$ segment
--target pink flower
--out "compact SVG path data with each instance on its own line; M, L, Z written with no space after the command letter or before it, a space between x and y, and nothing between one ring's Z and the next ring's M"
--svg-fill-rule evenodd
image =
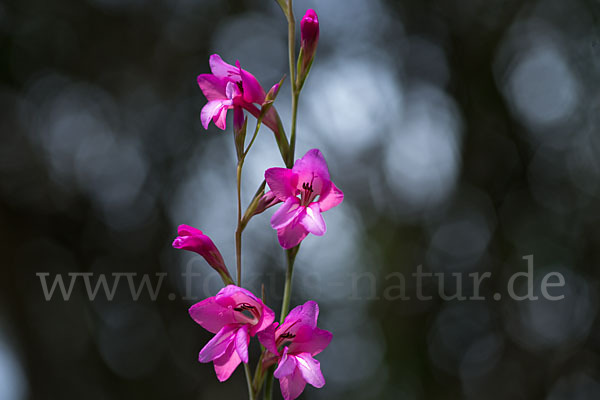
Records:
M229 285L219 291L216 296L210 297L192 306L189 310L190 316L205 329L216 334L199 353L199 361L204 363L213 361L217 377L221 382L227 380L241 362L248 363L248 346L250 338L265 329L273 323L274 317L274 312L249 291L234 285Z
M284 249L288 249L297 245L306 237L309 232L319 236L323 235L326 231L326 226L321 213L341 203L343 199L343 194L333 183L330 178L326 162L321 152L317 149L311 149L302 158L296 161L292 169L280 168L270 168L265 173L265 179L277 199L285 203L272 215L271 224L277 231L279 242Z
M180 225L178 228L178 237L173 241L172 245L174 248L187 250L195 252L201 255L213 269L215 269L227 282L233 282L222 256L217 248L210 238L204 234L200 230L188 225Z
M241 68L238 60L235 66L225 63L217 53L210 56L209 63L212 74L202 74L197 77L198 84L208 101L201 111L201 121L206 130L211 120L223 131L226 127L227 110L234 109L234 125L239 129L244 121L243 109L245 109L258 118L260 111L254 104L262 105L266 95L264 90L256 78L250 73ZM277 115L274 110L270 110L262 121L274 132L278 133Z
M264 368L275 363L279 364L273 374L280 382L281 391L285 400L292 400L297 398L303 391L307 383L319 388L324 387L325 381L320 369L320 363L312 357L323 351L329 344L333 335L328 331L316 328L319 311L317 303L313 301L309 301L302 305L297 307L292 310L281 325L275 323L260 333L258 337L263 346L268 350L264 360Z

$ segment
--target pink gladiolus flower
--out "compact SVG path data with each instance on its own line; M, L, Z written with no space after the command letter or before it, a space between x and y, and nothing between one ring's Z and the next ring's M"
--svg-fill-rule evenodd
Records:
M222 256L217 248L209 237L205 235L200 230L188 225L180 225L178 228L178 237L173 241L172 245L174 248L187 250L195 252L202 256L212 268L216 270L225 279L232 283L232 279L226 266Z
M189 310L190 316L205 329L216 334L199 353L199 361L205 363L213 361L217 377L221 382L227 380L241 362L248 363L248 346L250 338L270 326L274 320L274 312L249 291L234 285L229 285L219 291L216 296L210 297L192 306Z
M292 310L281 325L275 323L258 334L258 338L267 351L264 361L264 368L277 362L278 365L274 373L274 377L279 379L281 391L285 400L294 400L301 394L307 383L319 388L324 387L325 381L320 369L320 363L312 357L323 351L329 344L333 335L328 331L316 328L319 311L317 303L313 301L309 301L302 305L297 307Z
M223 131L226 127L226 116L229 109L234 109L234 125L239 129L243 124L244 120L243 109L247 110L257 118L260 114L260 109L254 103L262 105L266 95L264 90L256 78L250 73L241 68L238 60L235 66L225 63L218 54L210 56L209 62L212 74L202 74L197 77L198 84L208 101L201 111L201 121L206 130L211 120ZM270 109L263 121L269 128L278 133L277 117L275 111Z
M280 168L270 168L265 173L265 179L274 195L284 203L273 215L271 219L271 225L277 232L280 245L285 249L289 249L297 245L310 233L320 236L326 232L326 225L321 213L341 203L343 199L343 194L330 179L327 164L321 152L317 149L311 149L302 158L296 161L292 169Z

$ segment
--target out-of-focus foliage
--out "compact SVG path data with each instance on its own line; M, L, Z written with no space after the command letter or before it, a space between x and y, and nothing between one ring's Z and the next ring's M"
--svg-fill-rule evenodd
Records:
M315 7L321 24L320 46L300 100L298 155L318 146L327 158L332 176L345 194L344 204L326 215L328 234L306 239L298 256L293 306L312 298L321 304L320 326L335 333L332 344L319 358L328 384L321 390L306 389L305 399L596 399L600 394L598 290L600 247L600 3L594 0L474 1L295 0L296 15ZM268 88L287 72L287 25L275 1L142 0L8 0L0 8L0 399L181 399L244 398L246 390L241 369L226 386L218 383L211 365L197 363L197 352L211 336L188 318L187 308L197 299L216 293L220 279L200 260L169 247L180 222L197 226L213 238L229 265L233 266L235 156L230 132L201 129L199 114L205 100L196 84L196 75L208 71L208 56L216 51L229 63L237 59ZM90 302L82 285L75 285L71 301L45 301L38 276L41 271L53 275L68 272L168 274L157 300L132 301L127 285L120 285L112 302L101 296ZM284 260L268 222L272 209L250 222L243 244L248 286L257 292L264 281L268 302L276 310L281 298ZM409 278L419 265L429 272L444 273L451 289L451 273L493 273L480 290L486 301L443 301L431 287L432 301L416 301L414 284L406 284L412 300L390 299L390 287L399 283L394 272ZM565 278L563 301L494 301L492 294L503 290L510 275L527 267L522 256L534 255L536 288L546 271L560 271ZM246 161L244 195L247 202L261 181L265 168L281 165L271 133L263 131ZM289 127L289 88L284 87L275 104ZM199 274L191 282L181 277L187 270ZM474 293L465 281L464 294Z

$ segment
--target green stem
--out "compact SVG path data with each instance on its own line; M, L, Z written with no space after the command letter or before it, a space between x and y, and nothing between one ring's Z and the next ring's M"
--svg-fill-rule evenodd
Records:
M290 82L292 87L294 93L295 87L296 74L295 67L295 21L292 4L292 0L289 0L288 5L288 12L287 16L288 26L288 52L289 60L290 78Z
M294 262L299 248L299 245L291 249L286 250L287 262L287 269L286 273L284 291L281 309L281 314L280 323L283 323L289 311L292 289L292 282Z
M290 145L288 153L288 157L285 161L288 168L292 167L294 159L295 144L296 136L295 129L296 131L296 120L298 97L296 82L295 42L295 20L293 12L293 7L292 0L288 0L288 7L287 19L288 23L288 54L289 58L290 80L292 99L292 123L290 141Z
M252 379L249 366L247 363L243 363L247 382L248 392L249 396L249 400L254 400L255 396L254 391L252 385Z
M272 398L272 390L274 378L273 377L274 367L270 367L267 373L265 389L263 400L271 400Z
M241 267L242 235L242 231L241 222L242 218L241 201L241 179L243 164L243 158L238 163L236 177L237 175L237 206L238 210L237 227L235 234L236 250L236 256L237 278L237 285L241 287L242 276L241 275Z
M291 249L286 250L287 262L287 267L284 290L283 298L282 302L280 323L282 325L288 313L291 299L293 270L295 259L299 249L299 245ZM264 395L264 400L271 400L273 380L274 380L273 374L274 368L270 368L266 376L266 385Z
M300 93L293 87L292 100L292 121L291 129L290 144L287 163L288 168L291 168L293 165L295 154L296 132L297 111L298 107L299 95Z
M243 154L242 158L242 162L243 162L254 142L257 136L257 135L262 123L262 115L257 121L256 127L250 142L247 147Z
M285 161L287 168L292 168L294 162L294 158L296 137L296 128L297 114L299 95L298 85L296 84L295 39L295 21L292 0L288 0L287 5L288 37L288 48L290 77L292 100L292 118L290 142L289 150ZM288 313L291 299L293 269L295 259L299 249L299 245L291 249L286 250L287 262L287 267L283 297L282 302L280 323L283 323ZM267 373L264 395L264 400L272 400L273 375L274 367L271 367Z

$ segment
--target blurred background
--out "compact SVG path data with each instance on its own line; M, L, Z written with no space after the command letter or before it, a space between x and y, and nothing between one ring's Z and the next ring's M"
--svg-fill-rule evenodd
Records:
M322 389L306 388L304 399L600 399L600 337L598 285L600 254L600 3L596 0L404 0L295 1L297 18L308 8L317 9L322 34L315 62L300 99L298 156L316 146L325 153L334 182L345 192L344 204L324 214L329 233L305 239L297 261L292 306L313 298L321 304L320 326L335 333L333 343L318 357L328 384ZM286 22L275 1L193 0L2 0L0 10L0 400L43 399L179 399L246 398L246 387L241 367L226 384L218 384L211 364L197 363L197 353L212 335L188 318L188 306L219 291L219 279L200 257L170 248L178 224L185 223L200 228L213 238L232 270L234 265L235 157L230 132L201 128L199 113L206 101L196 83L196 75L209 72L208 55L218 53L231 64L238 60L268 88L287 72ZM278 312L285 266L274 232L269 225L271 210L251 221L244 238L245 285L256 292L264 282L268 303ZM37 273L57 274L134 272L158 280L156 273L167 273L156 301L145 294L133 302L128 285L120 283L111 302L102 294L90 301L80 280L68 302L57 296L46 302ZM445 291L456 285L450 273L492 273L481 287L482 301L442 300L434 281L424 290L434 298L426 302L413 299L416 287L410 276L420 264L426 272L445 273ZM526 255L534 255L536 294L543 275L554 270L564 275L563 300L512 301L506 296L496 301L491 294L504 293L509 275L526 270ZM244 198L247 203L268 167L281 165L271 132L263 130L251 152L244 173ZM286 127L290 119L289 89L286 84L275 103ZM406 277L406 301L398 296L399 274ZM471 279L461 282L464 296L474 293ZM187 270L199 275L190 281L180 275Z

